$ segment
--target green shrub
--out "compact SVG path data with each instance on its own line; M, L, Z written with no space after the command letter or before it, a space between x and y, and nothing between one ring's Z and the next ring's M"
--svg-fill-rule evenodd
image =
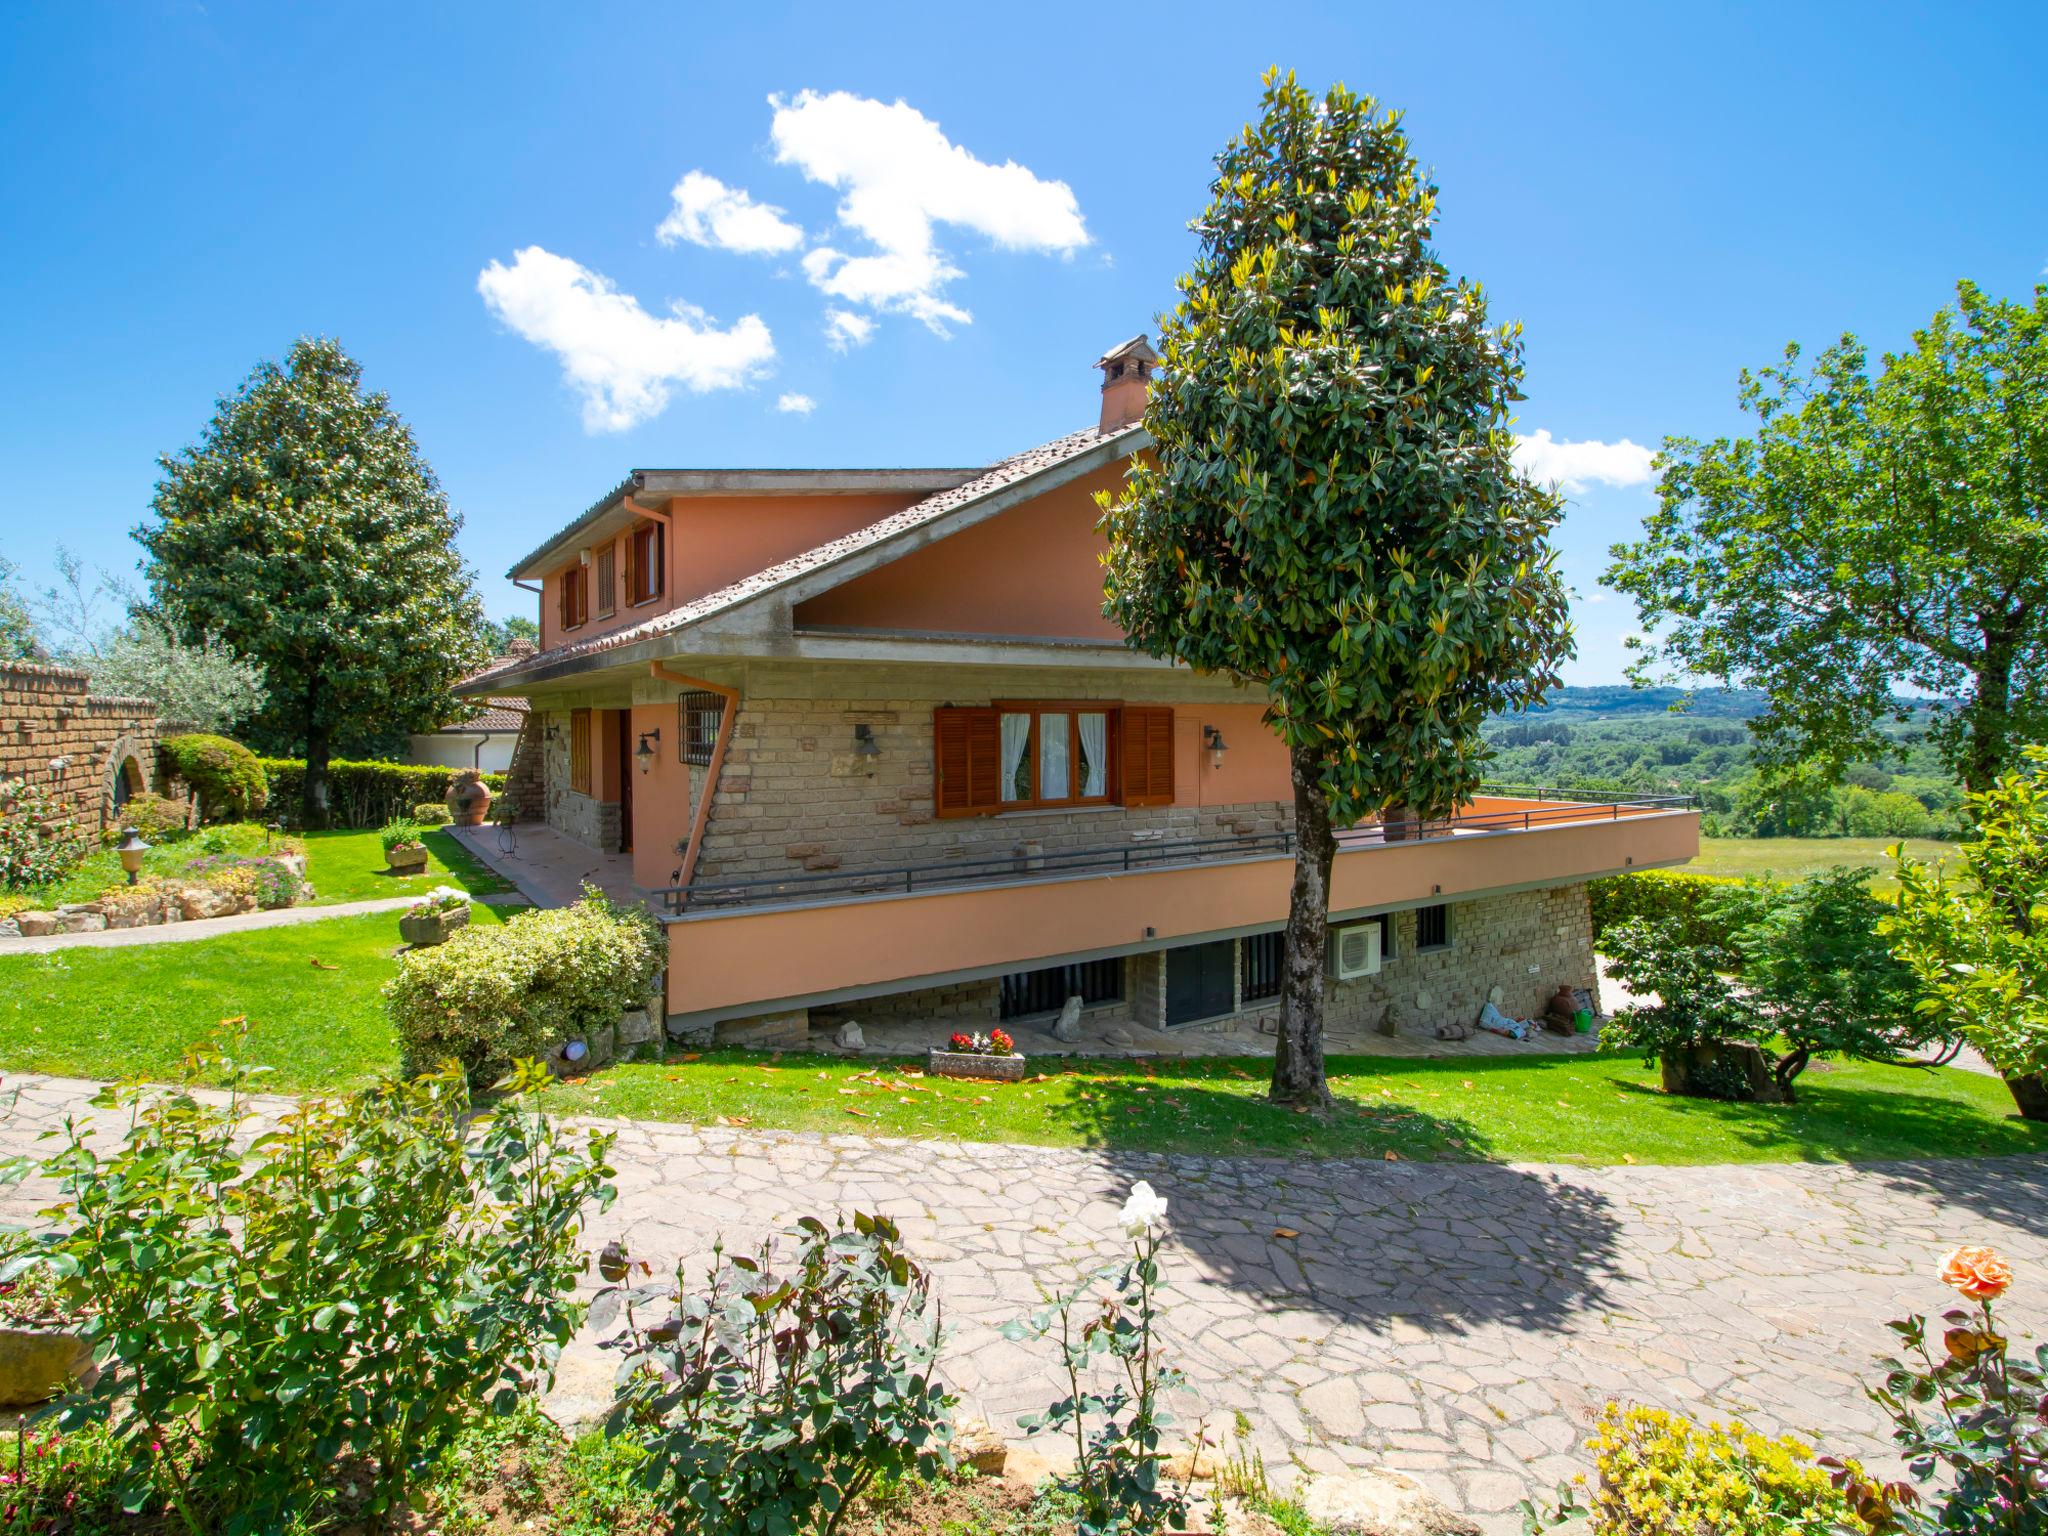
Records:
M426 801L412 807L410 814L412 821L423 827L443 827L452 824L453 816L445 804L437 801Z
M228 738L212 735L190 734L168 737L162 744L162 752L173 774L182 779L196 795L203 817L208 821L240 820L262 811L269 791L266 776L254 752Z
M121 1482L131 1500L159 1500L169 1486L185 1529L239 1536L326 1523L341 1461L362 1494L367 1525L395 1507L480 1408L503 1413L518 1405L513 1383L545 1380L573 1329L581 1215L585 1202L610 1200L609 1136L568 1137L532 1106L544 1069L522 1068L509 1095L478 1119L460 1073L387 1081L342 1098L302 1100L265 1136L249 1138L249 1071L210 1052L193 1062L244 1090L225 1102L184 1093L108 1091L94 1102L132 1117L118 1149L88 1150L84 1127L66 1122L66 1145L42 1166L62 1186L74 1226L58 1241L55 1260L89 1313L84 1331L105 1370L94 1388L65 1402L58 1421L66 1431L104 1423L122 1453Z
M1739 879L1680 871L1643 871L1594 880L1588 883L1595 946L1604 950L1607 931L1635 918L1670 919L1678 923L1684 942L1728 948L1741 921L1723 905L1725 899L1747 883Z
M1790 1438L1770 1439L1735 1425L1699 1424L1665 1410L1609 1402L1598 1421L1592 1446L1599 1478L1589 1509L1579 1510L1570 1494L1560 1515L1586 1515L1593 1536L1824 1536L1866 1530L1806 1445Z
M440 803L460 770L438 766L379 761L336 760L329 763L329 784L334 827L366 830L411 813L423 802ZM259 760L268 780L269 813L274 819L289 820L297 816L304 770L303 760L266 758ZM483 782L496 794L502 794L506 776L502 773L484 773Z
M398 848L423 846L423 829L415 822L409 819L395 819L385 823L380 830L380 844L387 857Z
M131 827L146 840L161 842L184 836L188 829L190 807L186 801L143 791L131 795L118 811L116 819L102 834L103 841L111 844L119 840L122 828Z
M499 926L462 928L443 944L400 955L397 976L383 988L406 1062L411 1068L455 1059L475 1074L506 1060L546 1054L566 1040L583 1038L645 1002L667 954L659 924L640 907L621 908L587 885L584 899L571 907L520 912Z
M621 1352L618 1394L606 1428L646 1450L639 1478L670 1509L674 1530L748 1536L836 1533L854 1500L876 1481L935 1475L944 1468L953 1400L934 1377L941 1330L928 1275L910 1256L889 1219L858 1214L834 1231L813 1217L801 1220L780 1252L771 1241L751 1255L714 1256L705 1290L692 1294L680 1266L669 1284L632 1287L623 1246L607 1247L599 1268L612 1285L593 1300L589 1321L597 1330L624 1323L610 1345Z
M77 868L90 850L67 801L23 779L0 779L0 889L24 889L56 883Z

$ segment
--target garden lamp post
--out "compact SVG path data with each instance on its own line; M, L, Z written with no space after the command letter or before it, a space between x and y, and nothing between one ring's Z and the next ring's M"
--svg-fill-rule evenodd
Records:
M152 846L142 839L134 827L124 827L121 841L116 848L121 866L126 873L128 885L135 885L146 854Z

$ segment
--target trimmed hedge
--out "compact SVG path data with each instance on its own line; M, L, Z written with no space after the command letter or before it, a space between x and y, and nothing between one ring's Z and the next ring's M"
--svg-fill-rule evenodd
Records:
M547 1055L567 1040L583 1038L647 1002L666 955L659 925L643 908L618 906L587 885L584 899L570 907L532 910L514 915L498 926L461 928L442 944L402 954L397 976L383 987L407 1071L424 1070L452 1058L474 1075L516 1059Z
M1733 915L1712 910L1715 899L1740 889L1745 882L1737 878L1676 871L1653 870L1614 876L1588 882L1595 946L1599 947L1607 930L1635 918L1672 919L1679 923L1685 944L1731 947L1736 922L1730 920Z
M415 805L442 799L458 774L469 771L444 766L336 759L329 763L330 804L335 828L372 829L394 820L411 818ZM305 764L302 760L267 758L258 760L268 782L269 817L289 823L297 819ZM503 792L505 773L483 773L482 780L495 796Z
M161 751L172 772L192 789L198 800L203 818L208 822L245 820L261 809L268 790L267 776L255 754L249 748L222 736L207 734L186 734L167 737L161 744Z

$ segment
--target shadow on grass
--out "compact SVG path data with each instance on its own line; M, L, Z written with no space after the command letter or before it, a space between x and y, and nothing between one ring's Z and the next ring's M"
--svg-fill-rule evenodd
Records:
M1403 1104L1344 1101L1325 1115L1299 1115L1263 1101L1264 1073L1249 1084L1231 1063L1157 1063L1150 1071L1097 1062L1089 1070L1113 1072L1080 1098L1050 1111L1095 1151L1121 1184L1147 1180L1170 1201L1173 1242L1196 1259L1210 1282L1255 1295L1269 1309L1298 1309L1386 1331L1394 1318L1452 1331L1495 1323L1546 1331L1567 1326L1578 1308L1599 1304L1619 1259L1619 1225L1605 1196L1562 1175L1483 1161L1492 1151L1483 1133L1468 1120Z

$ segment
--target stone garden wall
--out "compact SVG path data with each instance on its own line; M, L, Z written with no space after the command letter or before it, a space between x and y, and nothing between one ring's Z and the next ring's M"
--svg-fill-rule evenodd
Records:
M13 661L0 663L0 778L24 778L65 798L85 831L93 833L114 823L116 802L132 792L156 788L158 724L153 701L91 694L86 671L50 664Z

